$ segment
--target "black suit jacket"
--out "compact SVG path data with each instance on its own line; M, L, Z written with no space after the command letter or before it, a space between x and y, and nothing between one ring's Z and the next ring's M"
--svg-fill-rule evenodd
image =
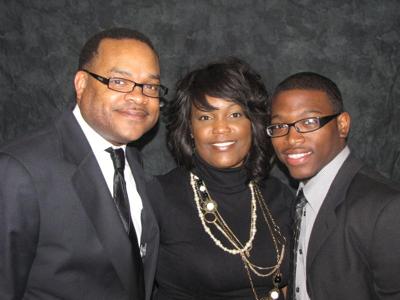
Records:
M132 299L133 264L132 247L117 213L110 193L95 157L79 125L71 112L65 112L52 126L4 147L0 152L0 299ZM145 191L145 176L140 163L137 151L127 146L127 159L134 176L139 194L143 202L141 246L145 253L143 260L145 277L146 299L150 298L155 270L158 249L159 231Z
M307 275L307 290L311 300L370 300L375 299L400 300L400 190L375 172L367 168L359 161L350 155L344 163L335 178L321 207L313 227L308 247L306 271Z

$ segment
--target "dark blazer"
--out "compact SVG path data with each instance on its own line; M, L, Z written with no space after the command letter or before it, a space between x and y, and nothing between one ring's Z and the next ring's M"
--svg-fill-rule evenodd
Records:
M400 189L366 167L359 161L350 155L338 172L321 207L313 227L308 247L307 262L307 290L311 300L345 300L400 299Z
M53 125L30 136L19 140L2 148L0 154L0 300L11 299L133 299L132 282L134 278L132 263L132 247L117 213L110 193L95 157L79 125L71 112L65 112ZM150 299L158 251L159 231L145 191L146 178L142 169L137 151L127 146L127 159L134 176L138 191L143 201L142 222L143 230L141 240L145 278L146 299Z

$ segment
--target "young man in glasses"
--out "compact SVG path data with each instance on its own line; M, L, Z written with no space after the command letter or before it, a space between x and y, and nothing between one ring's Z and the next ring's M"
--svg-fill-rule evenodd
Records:
M139 300L150 299L158 249L158 228L146 194L145 176L136 150L126 144L138 139L155 125L159 117L160 98L168 91L160 85L160 72L158 56L150 40L142 33L125 28L113 28L96 34L86 42L80 53L78 69L74 80L77 104L73 110L66 111L51 125L39 132L13 142L0 150L0 258L0 299L110 299Z
M305 72L292 75L279 84L272 95L270 104L271 120L267 130L278 158L288 169L292 177L300 182L298 194L305 195L302 202L299 197L296 207L292 257L292 279L290 297L299 300L319 300L358 299L362 300L383 299L400 299L400 189L387 181L361 163L351 154L346 142L350 128L350 115L344 111L341 94L335 83L326 77L313 73Z

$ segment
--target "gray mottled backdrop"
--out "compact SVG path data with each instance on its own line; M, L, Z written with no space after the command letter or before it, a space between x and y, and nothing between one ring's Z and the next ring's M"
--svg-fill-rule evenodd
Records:
M357 155L392 179L400 180L400 76L400 0L353 1L347 0L325 1L301 0L297 1L279 0L211 0L206 1L174 0L164 1L134 0L82 1L64 0L51 1L39 0L11 1L0 0L0 144L50 122L52 118L74 100L73 86L72 82L80 48L86 39L95 32L113 26L127 26L142 31L150 36L160 53L164 84L173 88L177 79L190 69L199 64L225 56L234 55L245 59L262 74L269 89L291 73L308 70L322 73L337 82L343 93L349 111L353 118L350 145ZM165 146L165 130L162 122L157 130L153 131L154 137L143 148L146 168L153 174L164 173L173 167L174 163Z

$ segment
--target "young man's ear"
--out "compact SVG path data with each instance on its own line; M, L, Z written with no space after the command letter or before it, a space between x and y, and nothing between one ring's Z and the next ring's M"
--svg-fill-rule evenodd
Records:
M338 130L341 138L347 138L350 130L351 120L351 118L348 112L342 112L337 118Z
M77 71L76 75L75 73L74 83L76 94L76 98L78 103L78 105L82 97L82 95L87 85L88 78L88 74L86 72L82 71Z

